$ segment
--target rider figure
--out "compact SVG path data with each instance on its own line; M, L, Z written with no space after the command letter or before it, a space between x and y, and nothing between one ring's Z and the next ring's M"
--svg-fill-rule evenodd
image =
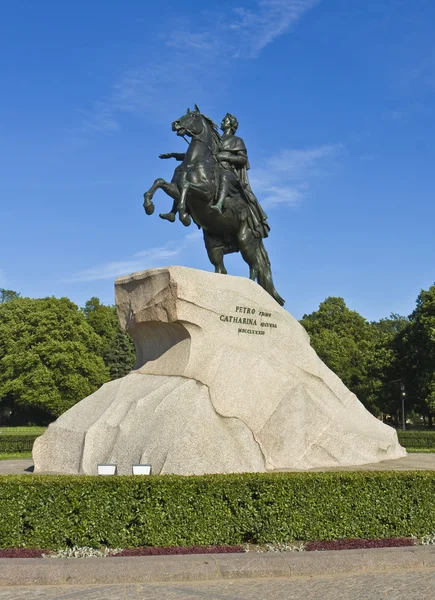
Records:
M238 122L237 118L229 113L227 113L221 123L221 129L223 132L221 139L221 147L217 157L219 164L219 170L218 195L216 204L209 207L222 214L223 203L228 196L236 194L237 190L236 186L239 179L237 170L243 167L248 166L247 153L245 145L242 139L235 136L238 126ZM172 208L169 213L161 214L161 218L174 222L178 204L175 200ZM174 158L178 161L184 161L185 153L166 153L158 156L162 159Z
M247 224L253 232L254 236L261 238L267 237L270 228L267 222L267 217L260 205L251 188L247 174L249 167L246 147L243 139L235 135L238 128L238 120L234 115L227 113L220 124L223 134L221 138L221 147L217 156L219 164L219 177L218 192L216 204L209 207L222 215L222 208L226 199L240 195L247 204L248 208L247 215ZM159 214L161 218L174 222L179 203L175 199L170 213ZM162 159L174 158L178 161L184 161L185 153L166 153L158 156Z
M221 213L225 199L233 192L235 182L240 180L239 171L244 167L249 168L246 148L243 140L235 135L238 128L238 119L233 115L227 112L221 123L221 129L223 132L221 139L221 148L218 154L218 158L220 165L220 179L218 187L218 196L216 204L211 206L211 208Z
M242 138L235 135L238 128L238 120L234 115L227 113L221 123L221 128L224 133L221 138L221 147L218 157L220 165L220 178L217 202L211 208L221 213L226 198L231 198L239 196L247 203L248 210L246 214L245 226L249 227L256 238L266 238L270 229L266 216L251 188L247 172L250 167L245 144Z

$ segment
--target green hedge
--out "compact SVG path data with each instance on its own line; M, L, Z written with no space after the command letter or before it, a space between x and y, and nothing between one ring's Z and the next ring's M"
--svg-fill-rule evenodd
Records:
M398 435L399 443L406 448L410 448L435 449L435 431L414 431L397 431Z
M429 472L346 472L221 475L186 477L178 476L124 477L52 476L0 476L0 547L29 547L56 548L74 545L98 547L123 547L192 545L256 543L347 538L386 538L396 536L425 535L435 531L435 473Z
M0 453L11 453L28 452L32 452L33 444L38 435L18 435L0 434Z
M0 426L0 435L30 435L39 436L43 434L47 430L47 426L41 426L30 425L26 426Z

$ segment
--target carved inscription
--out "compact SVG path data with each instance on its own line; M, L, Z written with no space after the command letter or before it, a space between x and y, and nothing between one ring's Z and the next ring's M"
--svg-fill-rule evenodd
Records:
M229 315L221 315L220 318L221 321L236 323L242 324L257 325L257 323L256 319L250 318L241 317Z
M233 315L220 315L220 322L233 323L239 325L245 325L250 326L250 328L238 327L238 334L261 335L265 335L268 330L277 328L277 324L268 320L272 317L272 313L263 311L257 311L255 308L243 306L236 306ZM253 329L259 327L262 329Z
M255 330L240 328L238 328L238 333L256 335L264 335L266 331L262 330Z

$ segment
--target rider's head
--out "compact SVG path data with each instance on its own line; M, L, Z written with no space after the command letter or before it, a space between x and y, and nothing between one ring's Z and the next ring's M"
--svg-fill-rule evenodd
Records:
M237 118L233 115L229 113L227 113L223 119L221 125L221 129L224 131L229 128L234 135L238 128L238 122Z

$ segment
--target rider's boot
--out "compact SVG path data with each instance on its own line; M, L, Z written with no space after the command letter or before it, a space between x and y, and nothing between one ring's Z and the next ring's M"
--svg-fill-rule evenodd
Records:
M228 194L228 187L229 186L225 185L225 181L224 178L221 182L221 186L219 191L217 203L213 205L209 205L211 209L215 210L216 211L221 214L222 214L222 210L224 202Z
M222 214L222 208L223 202L219 202L214 205L212 205L211 203L210 208L216 211L221 214Z
M226 195L226 190L222 190L224 191L220 193L219 194L218 200L216 204L209 204L210 208L222 214L222 209L227 193Z
M172 212L172 211L168 213L160 213L159 216L161 218L169 221L173 223L174 222L176 217L175 212Z

